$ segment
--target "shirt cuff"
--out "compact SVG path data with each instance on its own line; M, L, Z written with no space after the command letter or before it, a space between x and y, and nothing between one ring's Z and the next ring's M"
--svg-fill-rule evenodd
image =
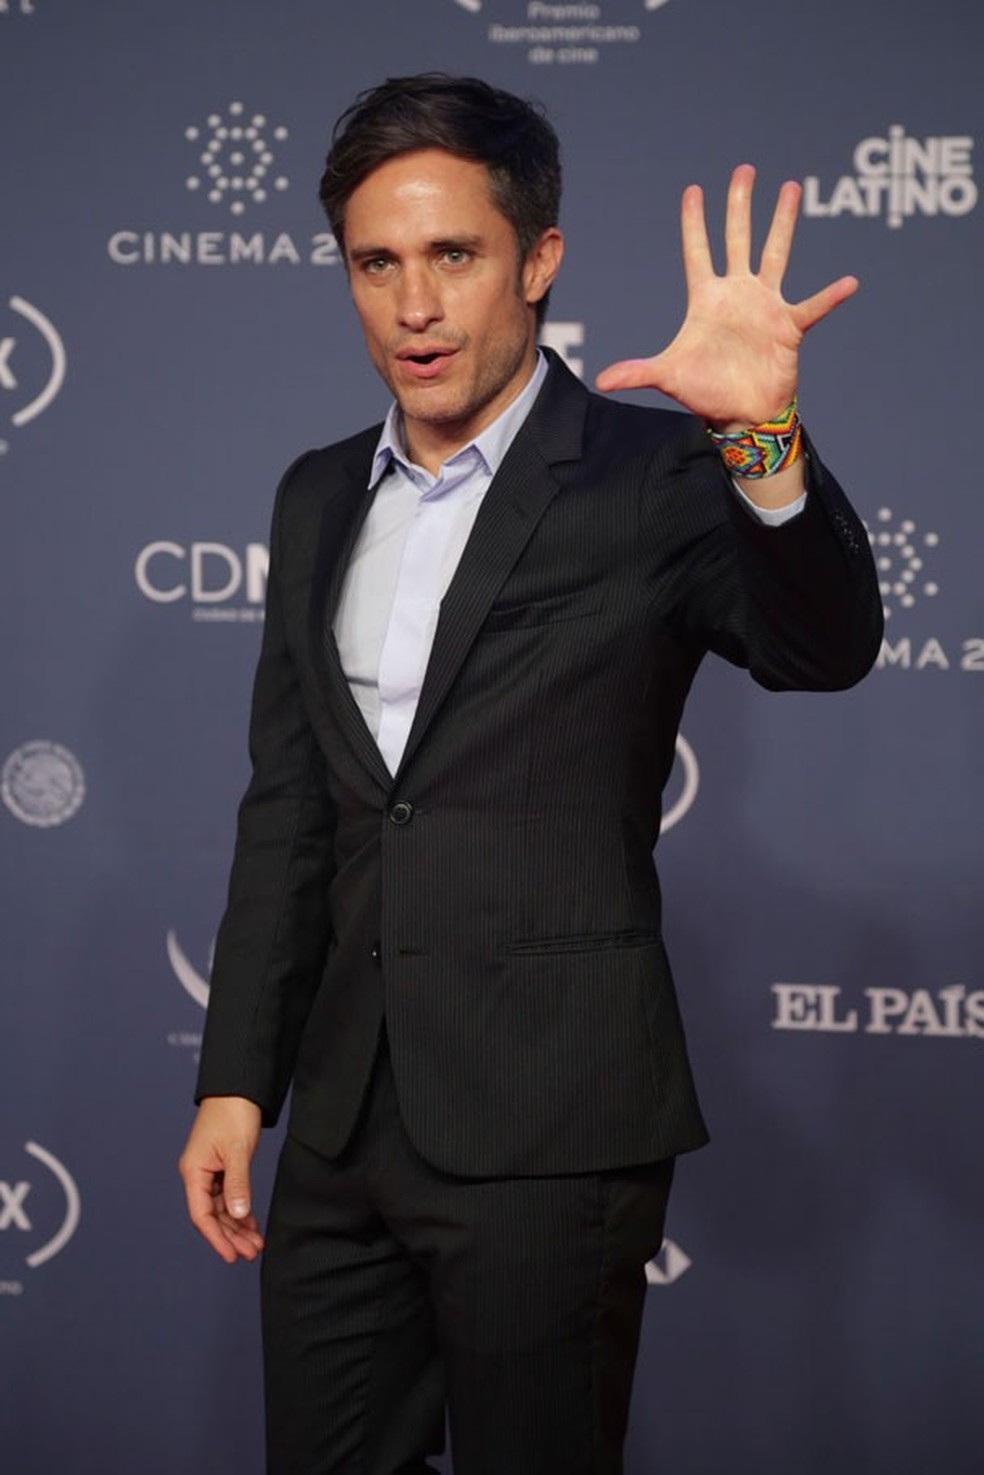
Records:
M758 520L767 525L777 527L792 519L805 508L807 497L806 490L793 502L782 507L772 509L760 507L747 496L732 477L732 484L737 495L748 509Z

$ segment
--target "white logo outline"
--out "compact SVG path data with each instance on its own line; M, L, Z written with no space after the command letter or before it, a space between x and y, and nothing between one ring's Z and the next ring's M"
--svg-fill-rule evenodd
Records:
M44 1243L25 1257L25 1262L29 1268L35 1269L48 1262L60 1253L74 1236L81 1220L81 1196L74 1178L65 1166L51 1151L32 1141L24 1143L24 1151L52 1173L61 1188L65 1198L65 1211L60 1225ZM24 1191L19 1197L20 1202L26 1194L29 1184L25 1182L16 1185ZM17 1227L22 1229L29 1226L24 1215L24 1223L17 1222Z
M663 1242L659 1252L645 1266L646 1281L649 1286L665 1287L673 1284L678 1280L691 1268L693 1261L679 1245L667 1238Z
M12 427L19 429L43 413L57 396L64 382L67 363L67 356L63 340L51 320L38 308L22 297L15 295L8 300L9 308L27 321L39 332L51 356L51 367L46 384L30 402L11 414ZM7 450L7 444L0 440L0 452ZM5 347L13 346L16 340L5 340ZM3 386L7 389L17 388L15 383Z
M75 1234L81 1217L81 1197L74 1179L61 1162L51 1153L36 1143L28 1141L25 1145L25 1150L50 1170L61 1186L66 1198L66 1210L62 1225L45 1245L28 1255L26 1263L33 1269L47 1262L61 1252Z
M208 1007L210 992L210 984L196 970L181 948L174 930L170 929L166 936L166 947L168 959L175 976L188 995L204 1010Z
M699 764L693 749L682 733L678 733L675 746L676 755L680 760L683 770L684 781L682 791L678 799L662 816L659 832L661 836L683 819L693 805L699 789L700 775Z
M86 796L85 774L76 756L63 745L47 739L34 739L20 745L9 754L0 770L0 797L12 815L22 823L41 829L50 829L65 823L77 814Z

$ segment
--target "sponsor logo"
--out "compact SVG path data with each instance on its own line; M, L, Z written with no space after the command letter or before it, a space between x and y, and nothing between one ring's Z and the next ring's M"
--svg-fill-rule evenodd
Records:
M647 1283L651 1286L666 1287L678 1281L687 1271L693 1263L689 1256L679 1246L669 1239L665 1239L659 1253L645 1266Z
M877 511L874 527L867 528L877 569L887 629L876 663L878 669L984 672L984 636L968 636L962 639L945 641L936 635L906 633L900 627L911 612L940 594L941 587L935 575L934 564L943 539L937 531L920 529L911 517L898 517L888 506Z
M186 546L170 540L157 540L142 547L135 560L134 575L138 589L145 598L156 604L174 604L190 609L193 620L216 623L253 623L262 621L269 557L267 545L250 542L242 553L220 542L198 541Z
M0 15L14 14L27 15L33 15L37 11L33 0L0 0Z
M528 62L533 65L596 65L608 49L638 44L644 35L639 21L646 13L661 9L669 0L595 0L577 0L573 3L557 3L553 0L453 0L462 9L485 20L487 39L491 45L524 48Z
M19 296L12 296L7 303L7 308L14 316L13 321L0 322L0 393L5 413L0 420L0 455L9 448L2 434L4 422L17 429L33 421L46 410L60 391L65 376L66 356L63 341L50 319L37 307Z
M111 262L121 266L204 266L339 265L340 257L334 236L327 230L302 239L279 226L276 213L271 227L268 213L289 188L290 180L281 162L289 134L286 124L271 122L263 112L251 110L238 99L184 129L185 147L193 151L191 171L185 174L186 207L222 212L239 221L249 214L264 214L264 228L243 227L231 230L205 227L204 222L191 221L167 228L128 227L114 231L106 243Z
M962 217L973 211L979 198L971 161L974 140L969 136L931 136L920 139L907 136L902 125L891 125L886 136L863 138L855 148L852 161L854 172L838 178L825 196L818 176L807 176L803 182L803 214L814 217L835 217L845 215L861 218L884 218L889 227L898 228L912 215Z
M877 512L877 530L867 529L878 571L885 619L891 618L894 603L901 609L911 609L920 595L931 598L938 594L939 586L933 579L925 579L924 561L928 553L937 548L941 540L937 532L920 533L911 518L895 522L891 509L884 507Z
M771 1027L776 1030L855 1034L923 1036L945 1039L984 1038L984 990L970 991L963 985L952 985L934 993L926 989L907 990L895 987L872 987L864 990L860 999L844 1001L840 986L783 982L771 984L774 1006Z
M171 929L166 936L166 947L168 959L175 977L189 996L202 1008L207 1008L209 997L209 977L199 974L184 953L179 943L175 932ZM210 952L208 972L210 975L212 962L212 953Z
M185 181L188 191L206 190L208 201L214 205L227 204L231 215L242 215L249 204L260 205L267 200L269 190L284 191L290 186L287 177L276 172L275 146L289 138L288 129L282 125L271 127L263 114L247 115L242 102L232 102L226 115L215 113L209 115L205 128L190 125L185 132L186 139L198 147L204 141L204 148L199 157L200 172L190 175Z
M185 953L175 932L172 928L166 935L166 954L174 977L188 996L202 1009L207 1009L210 988L209 977L211 971L214 942L209 952L208 965L205 974L200 973ZM166 1039L169 1046L191 1052L193 1060L197 1065L200 1056L202 1034L201 1030L182 1028L168 1032Z
M44 740L36 740L21 745L10 754L0 772L0 795L10 812L23 823L40 828L50 828L64 823L77 813L85 798L85 778L79 762L69 750L58 744Z
M34 1270L49 1262L63 1251L76 1232L81 1216L81 1199L76 1182L66 1167L53 1153L36 1143L29 1141L24 1146L24 1152L32 1161L24 1176L16 1175L9 1180L0 1180L0 1247L6 1264L14 1262ZM24 1291L23 1283L15 1278L0 1279L0 1294L19 1295ZM38 1178L38 1164L47 1171Z
M660 829L661 835L678 823L691 809L698 793L700 777L698 763L694 751L682 734L678 734L676 741L676 756L667 791L676 790L676 796L668 806L664 806Z
M920 637L900 636L894 639L886 636L883 640L876 663L877 670L890 669L909 671L938 670L942 671L957 670L964 672L984 672L984 636L967 637L956 642L946 642L934 636Z

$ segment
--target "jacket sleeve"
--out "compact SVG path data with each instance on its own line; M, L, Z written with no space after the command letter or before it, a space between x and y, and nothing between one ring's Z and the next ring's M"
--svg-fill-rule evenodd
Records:
M868 672L877 657L883 632L883 616L877 576L866 530L836 481L807 442L807 498L804 510L778 527L762 523L739 499L698 423L686 436L682 454L671 475L677 497L686 499L695 511L674 572L673 623L681 636L749 669L754 679L767 689L836 690L852 686Z
M333 811L327 789L325 763L308 718L284 624L282 597L283 527L293 474L305 456L288 469L279 487L274 508L264 630L254 686L250 724L251 780L241 803L227 905L217 938L196 1097L239 1094L258 1103L268 1126L276 1120L287 1091L303 1026L320 980L330 936L326 895L332 870Z

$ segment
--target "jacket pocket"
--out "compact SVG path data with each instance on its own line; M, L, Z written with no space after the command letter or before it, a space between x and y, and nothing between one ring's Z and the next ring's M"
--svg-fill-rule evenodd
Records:
M584 617L597 613L601 607L601 597L596 594L587 595L580 591L544 600L511 605L505 604L491 608L481 628L488 632L537 626Z
M649 946L660 943L659 932L640 929L622 931L515 940L506 944L506 952L511 955L552 955L569 953L600 952Z

